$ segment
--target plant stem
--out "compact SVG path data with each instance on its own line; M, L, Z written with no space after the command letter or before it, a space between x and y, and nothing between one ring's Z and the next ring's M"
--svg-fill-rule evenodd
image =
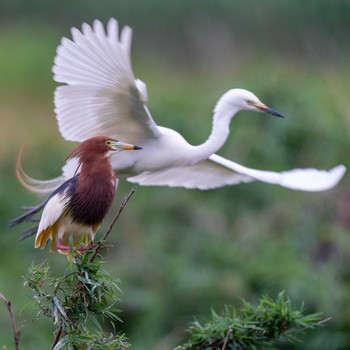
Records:
M55 346L56 346L59 341L62 334L63 328L61 325L59 329L58 329L53 342L51 346L50 350L53 350Z
M227 333L225 338L224 343L221 350L225 350L226 349L229 338L232 333L232 328L229 328L228 332Z
M102 238L98 243L94 253L89 262L93 262L102 246L103 242L104 242L111 231L115 223L124 209L132 195L136 192L137 188L138 187L134 186L128 195L124 197L113 219Z
M1 292L0 295L0 299L3 300L7 308L9 313L11 326L12 328L15 346L15 350L19 350L19 346L21 333L23 327L20 328L22 329L17 329L16 323L15 320L12 309L11 301L5 298L5 297Z

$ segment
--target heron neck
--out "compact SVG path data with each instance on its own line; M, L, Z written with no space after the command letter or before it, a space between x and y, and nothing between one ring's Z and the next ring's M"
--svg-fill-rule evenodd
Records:
M80 170L80 174L88 181L96 176L103 179L107 179L105 180L108 181L115 176L109 159L106 155L102 155L93 157L85 154L80 156L79 162L81 166Z

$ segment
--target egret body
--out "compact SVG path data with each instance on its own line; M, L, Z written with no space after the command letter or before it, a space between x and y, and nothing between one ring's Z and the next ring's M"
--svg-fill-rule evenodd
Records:
M148 185L194 188L205 190L230 185L258 180L296 190L311 191L322 191L331 188L337 184L345 173L345 168L342 164L328 171L313 169L295 169L278 173L248 168L215 154L229 137L229 126L232 119L239 111L246 110L262 112L280 116L280 114L265 105L251 92L241 89L231 89L221 97L215 107L211 135L202 145L195 146L190 144L176 131L156 124L146 106L147 98L146 84L134 77L131 65L130 57L132 30L128 27L124 27L119 35L118 22L112 18L108 23L106 32L101 22L95 20L92 27L84 23L80 32L77 28L72 29L72 40L63 38L57 52L53 69L55 81L65 84L56 88L54 100L59 130L66 140L79 142L87 138L101 134L106 134L139 145L145 150L141 153L135 151L130 155L122 154L111 159L112 167L118 170L117 177L126 177L129 182ZM20 175L29 190L45 193L50 192L73 175L78 160L73 158L64 166L62 176L48 181L42 181L31 178L20 169Z

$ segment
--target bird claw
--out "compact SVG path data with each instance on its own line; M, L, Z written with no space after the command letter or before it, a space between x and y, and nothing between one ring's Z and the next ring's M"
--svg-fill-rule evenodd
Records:
M79 246L75 248L76 251L80 253L94 250L97 246L99 250L102 249L107 249L113 247L113 245L102 245L96 244L93 242L91 242L91 244L87 246ZM56 247L57 247L58 250L67 251L73 250L72 249L72 247L65 245L64 245L60 242L58 242Z
M59 241L56 246L58 250L68 251L76 249L74 250L77 250L79 252L89 251L94 249L95 245L93 242L88 246L79 246L75 248L70 246L64 245Z
M86 246L79 246L75 249L78 250L80 252L90 251L94 249L95 245L93 241L90 245Z
M113 245L104 245L96 244L93 242L91 242L91 244L87 246L79 246L75 249L79 251L79 252L90 251L94 250L96 248L101 249L105 249L113 247Z
M114 246L112 245L100 245L99 249L106 249L111 248Z
M69 246L64 245L59 241L58 241L56 246L58 250L67 251L69 251L73 249Z

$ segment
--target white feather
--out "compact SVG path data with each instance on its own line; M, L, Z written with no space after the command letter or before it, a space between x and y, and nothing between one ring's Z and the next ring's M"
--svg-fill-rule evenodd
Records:
M42 213L38 228L37 237L42 231L55 224L60 217L62 215L69 200L70 199L66 196L66 192L58 193L51 197L45 206Z
M105 32L102 25L99 21L95 21L93 28L84 23L81 32L73 27L72 31L73 41L64 38L58 48L53 69L55 81L67 84L56 89L54 99L59 129L64 138L71 141L82 141L87 138L99 135L107 135L133 143L139 140L158 137L159 133L157 126L143 104L147 99L147 89L145 84L139 80L135 81L130 62L131 28L123 28L121 39L119 39L117 22L112 18L108 24L108 36Z
M132 177L128 177L127 180L132 183L138 183L139 185L154 186L183 187L189 189L194 189L207 190L217 188L228 185L234 185L254 181L254 179L246 175L233 172L228 168L210 160L206 160L194 165L176 167L150 172L144 172L139 175Z
M251 169L217 155L210 156L210 160L235 172L252 178L253 179L272 184L276 184L290 189L297 190L314 192L317 191L325 191L335 186L345 174L346 170L345 166L339 165L329 170L319 170L310 168L304 169L293 169L288 171L278 172Z
M235 163L217 155L212 155L208 160L189 166L177 167L151 172L144 172L136 176L127 178L128 182L136 183L147 186L159 186L182 187L193 189L207 190L229 185L235 185L241 183L248 183L256 180L272 184L276 184L290 189L297 190L314 192L327 190L335 186L343 176L346 170L344 166L340 165L328 171L312 169L295 169L283 172L276 172L251 169Z
M74 222L66 209L66 207L69 201L68 188L65 191L54 194L47 202L43 210L39 224L35 242L35 248L39 247L43 248L49 238L52 240L50 249L53 251L57 251L57 241L69 242L69 236L73 233L73 242L78 243L83 236L88 236L90 241L93 240L96 231L99 227L95 227L95 232L92 226L87 226ZM51 227L50 236L46 236L44 240L40 239L39 238L43 231L49 229ZM66 254L67 252L60 251L61 253Z

